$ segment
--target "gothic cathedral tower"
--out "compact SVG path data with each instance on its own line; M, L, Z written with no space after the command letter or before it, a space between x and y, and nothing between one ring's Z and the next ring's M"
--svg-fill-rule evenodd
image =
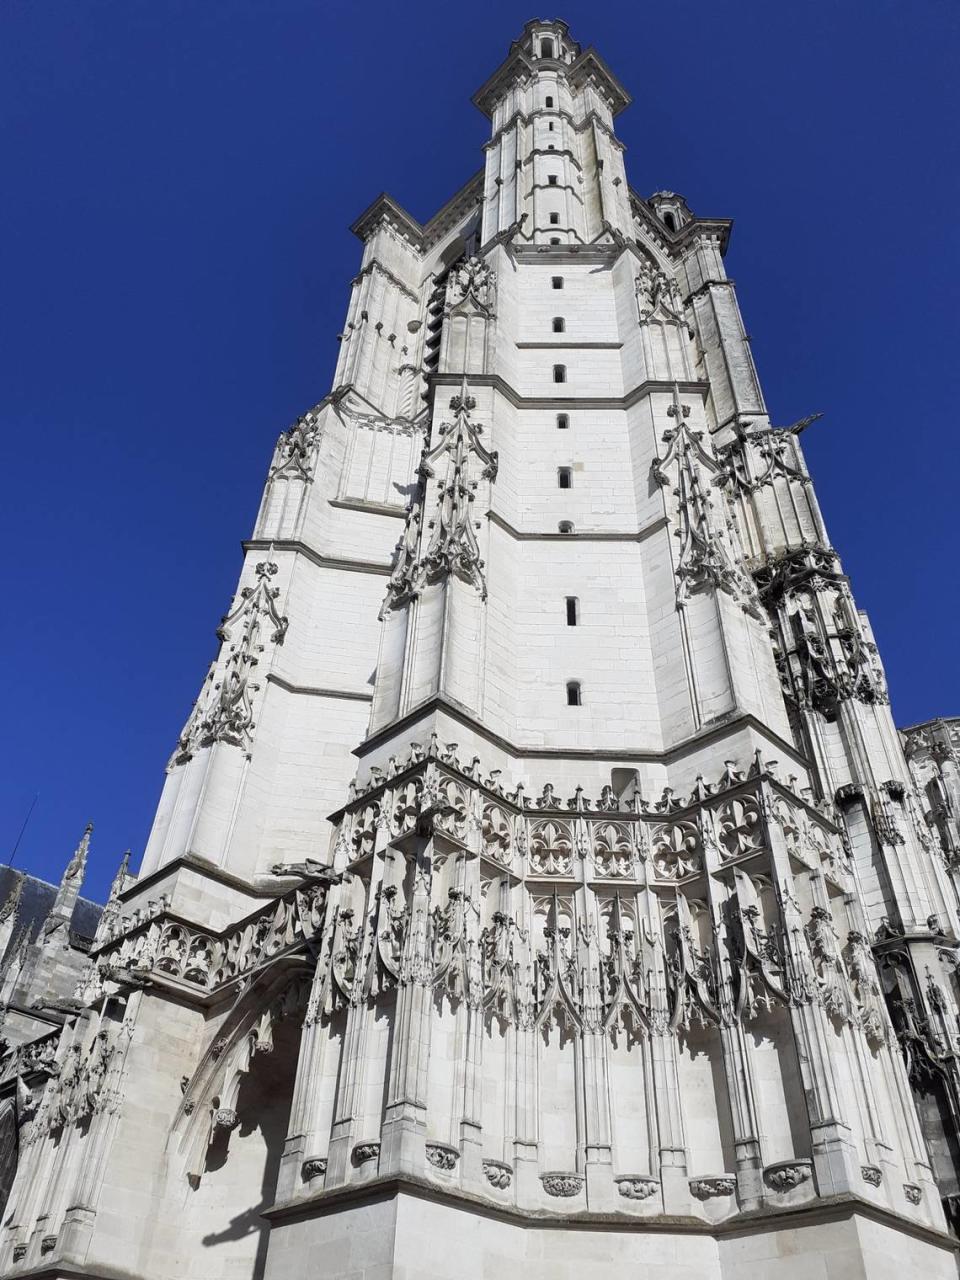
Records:
M955 1245L943 1212L955 1202L957 891L892 720L878 651L825 529L799 445L805 424L771 425L724 260L730 222L697 216L670 191L643 200L628 185L615 120L631 99L596 51L578 46L562 21L532 21L473 100L491 122L483 169L424 226L384 194L353 225L362 244L332 392L280 437L235 596L218 628L219 649L176 746L139 877L119 875L75 1000L62 1004L62 1027L8 1054L4 1067L19 1149L0 1250L2 1275L193 1280L569 1277L783 1277L955 1277Z

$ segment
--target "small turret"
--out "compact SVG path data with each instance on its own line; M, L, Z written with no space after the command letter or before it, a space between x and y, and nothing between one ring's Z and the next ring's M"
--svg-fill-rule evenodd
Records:
M56 898L42 930L42 939L45 944L55 935L62 935L68 940L74 910L84 878L93 824L88 823L80 842L65 870L56 894Z
M124 891L129 874L130 850L125 850L112 883L108 899L101 916L94 942L94 947L98 946L110 936L115 922L120 912L120 895Z

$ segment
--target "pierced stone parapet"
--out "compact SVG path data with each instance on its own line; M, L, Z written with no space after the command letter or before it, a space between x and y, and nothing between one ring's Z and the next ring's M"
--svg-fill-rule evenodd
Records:
M488 1182L496 1189L503 1190L509 1188L512 1182L513 1172L510 1166L502 1162L486 1158L483 1162L483 1170Z
M583 1189L585 1179L581 1174L566 1172L546 1172L541 1175L541 1182L548 1195L567 1198L580 1194Z
M775 1163L766 1167L763 1172L764 1181L776 1192L786 1192L812 1177L812 1161L804 1159L798 1159Z
M196 929L171 914L166 906L145 918L139 911L131 918L121 916L95 955L95 973L81 984L84 996L93 997L97 983L121 979L126 972L135 977L155 973L210 992L246 974L320 932L325 920L325 908L329 884L313 877L304 884L281 895L234 926L218 933Z
M634 1200L645 1200L658 1193L660 1189L659 1181L647 1175L621 1175L614 1178L619 1194L623 1197Z

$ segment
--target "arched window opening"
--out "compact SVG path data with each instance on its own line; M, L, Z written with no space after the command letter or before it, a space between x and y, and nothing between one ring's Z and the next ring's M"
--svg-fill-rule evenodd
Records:
M565 321L563 317L554 317L552 321L552 331L555 333L561 333L565 332Z
M562 467L558 469L558 487L561 489L572 489L572 472L570 467Z
M559 225L559 212L551 212L549 215L549 223L552 225Z
M556 290L564 288L564 278L559 276L554 276L552 279L552 288Z
M561 242L559 237L550 237L550 245L559 245Z
M547 109L552 109L554 105L554 101L553 97L548 95L545 99L545 105Z
M552 39L542 39L540 45L540 56L543 58L548 58L552 59L554 56L554 47Z
M567 429L569 426L569 418L567 414L563 413L557 415L556 420L556 425L558 429Z
M575 530L573 522L565 520L566 521L560 521L558 525L558 532L562 534L573 534Z
M566 625L573 627L579 625L578 599L574 597L565 597Z
M568 681L566 685L567 706L578 706L582 705L582 699L581 686L579 681Z
M673 232L677 232L677 227L676 218L673 212L668 211L663 214L663 220L668 229Z
M558 176L555 174L549 174L548 177L548 185L556 186L558 182Z
M557 384L566 383L566 367L561 364L553 365L553 382Z

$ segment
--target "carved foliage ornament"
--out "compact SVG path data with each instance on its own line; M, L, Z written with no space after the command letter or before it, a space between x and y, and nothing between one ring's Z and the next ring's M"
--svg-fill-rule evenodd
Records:
M268 478L272 480L280 478L298 479L309 482L314 474L312 469L314 450L320 434L318 410L314 409L303 415L286 431L279 438Z
M244 587L233 610L223 618L217 633L222 645L220 658L213 664L190 718L179 739L175 762L180 764L191 758L197 748L221 741L248 749L254 726L252 696L261 686L251 678L268 643L282 644L289 624L276 607L281 590L271 584L279 568L272 560L255 565L256 580L254 585Z
M628 1175L615 1178L618 1192L624 1198L635 1200L645 1200L658 1193L660 1189L660 1183L651 1177L643 1175L637 1176Z
M483 1160L483 1166L484 1174L491 1186L499 1190L506 1190L512 1183L512 1168L503 1162L492 1160Z
M476 256L471 256L452 268L449 274L447 288L447 308L451 309L467 302L473 303L475 307L489 316L494 302L495 273L485 261Z
M568 1198L580 1194L584 1185L584 1177L577 1173L555 1172L541 1173L541 1183L549 1196Z
M454 412L454 422L439 424L439 442L426 453L421 463L421 475L425 483L436 479L436 503L433 516L427 527L432 536L422 550L422 509L419 500L411 506L403 536L397 549L381 617L418 595L425 585L453 575L473 586L482 599L486 599L486 584L473 515L473 506L480 480L494 481L497 473L497 455L488 451L480 440L482 428L471 419L476 403L464 386L461 394L452 398L450 404ZM435 479L442 468L443 477Z
M679 388L675 387L674 402L666 412L677 424L662 435L668 451L654 465L653 476L660 485L670 487L676 501L675 536L679 543L676 571L678 607L683 607L691 595L709 588L734 596L745 610L759 618L762 613L753 583L742 567L734 550L735 538L731 524L717 505L711 492L720 481L720 464L703 444L703 431L693 431L686 423L691 407L680 403Z

